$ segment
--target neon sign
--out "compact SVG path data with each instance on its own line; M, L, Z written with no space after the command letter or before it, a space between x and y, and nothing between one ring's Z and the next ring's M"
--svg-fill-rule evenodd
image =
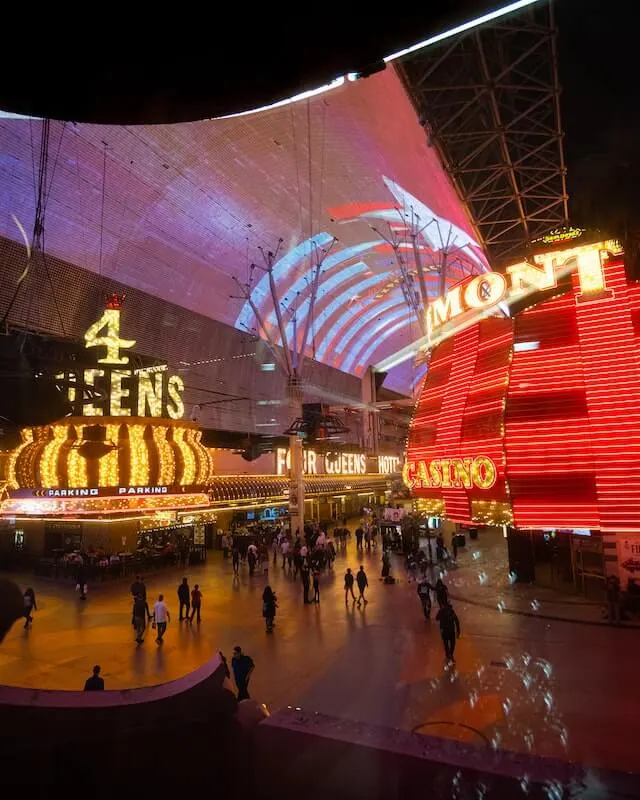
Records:
M319 454L312 450L306 448L303 452L303 474L362 475L367 474L367 462L366 455L361 453L333 452L328 452L323 455L324 469L320 471ZM284 448L276 448L276 474L281 475L287 474L290 469L290 451Z
M403 481L408 488L415 489L444 488L442 489L459 488L470 489L474 486L483 490L487 490L493 487L497 478L497 469L493 459L481 455L474 458L450 458L434 459L428 462L424 461L409 461L404 464L402 472Z
M167 416L172 419L181 419L184 413L184 404L181 396L185 388L182 378L176 375L168 375L166 365L132 370L128 366L130 357L122 352L135 346L136 340L120 339L120 298L112 298L100 318L89 327L84 336L86 348L104 348L104 354L96 360L99 367L85 369L81 375L84 386L95 389L99 399L83 401L82 416L118 416L158 417ZM67 392L70 402L76 401L77 389L72 384ZM70 383L75 382L72 374Z
M603 267L604 243L577 246L569 249L533 256L534 264L526 261L507 267L506 274L491 272L477 275L465 284L458 285L431 303L427 309L427 327L430 335L438 328L465 315L476 316L473 312L481 312L491 310L504 302L508 303L534 291L556 288L558 276L577 270L581 293L579 299L587 300L607 290Z

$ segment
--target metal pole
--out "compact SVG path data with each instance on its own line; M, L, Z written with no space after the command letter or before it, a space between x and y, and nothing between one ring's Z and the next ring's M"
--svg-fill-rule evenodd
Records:
M290 435L289 440L290 466L289 473L289 508L291 532L294 536L297 530L303 535L304 528L305 498L303 440L297 435ZM298 378L294 375L289 377L288 392L292 419L296 419L302 415L302 387Z

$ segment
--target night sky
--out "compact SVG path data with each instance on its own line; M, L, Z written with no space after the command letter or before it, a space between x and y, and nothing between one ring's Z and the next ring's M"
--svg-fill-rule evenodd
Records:
M640 137L640 114L638 106L638 33L631 4L623 0L557 0L556 19L559 31L560 80L563 90L561 102L565 136L564 145L567 162L572 221L577 224L615 228L618 235L628 234L634 242L638 239L638 219L640 215L640 171L638 153L638 141Z

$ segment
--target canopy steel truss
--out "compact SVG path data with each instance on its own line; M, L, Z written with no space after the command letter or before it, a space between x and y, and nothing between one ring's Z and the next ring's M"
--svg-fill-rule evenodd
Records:
M556 41L552 2L542 2L497 23L466 34L438 48L426 50L408 59L398 68L416 107L431 143L435 145L467 208L492 265L497 267L520 253L528 242L556 227L568 224L568 200L560 112Z

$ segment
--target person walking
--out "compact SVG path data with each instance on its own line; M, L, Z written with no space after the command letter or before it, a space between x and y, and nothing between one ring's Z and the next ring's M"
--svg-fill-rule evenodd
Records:
M362 550L362 545L364 532L361 526L359 526L356 530L355 532L356 536L356 545L358 550Z
M233 571L234 575L238 575L239 571L240 557L240 553L238 547L234 545L232 549L232 561Z
M137 575L134 582L131 584L130 591L133 598L140 596L143 600L147 601L147 593L146 586L141 576Z
M313 602L320 604L319 579L319 573L316 569L313 574L313 587L314 593Z
M425 619L429 620L432 606L431 601L431 594L432 587L427 580L424 578L419 581L417 587L417 591L422 607L423 612Z
M610 623L620 623L621 619L621 591L619 577L612 575L607 578L606 587L606 595L608 611L608 619Z
M105 686L104 683L104 679L100 675L101 669L100 665L95 665L92 670L92 674L85 682L84 691L104 691Z
M247 554L247 561L249 568L249 575L252 576L254 575L255 568L257 561L257 549L253 544L248 547Z
M447 661L455 663L454 652L455 652L456 638L460 638L460 625L459 620L451 604L448 602L441 607L436 616L436 620L440 623L440 632Z
M164 601L164 597L161 593L158 597L158 601L154 604L153 623L157 630L157 636L156 641L158 644L162 644L164 635L166 631L167 623L170 622L170 614L167 606Z
M187 577L183 577L181 584L178 587L177 591L179 602L179 622L183 622L183 619L188 620L190 611L190 598L191 594ZM184 610L184 616L183 613L183 608Z
M448 604L448 590L441 578L438 578L435 585L434 589L436 596L437 601L440 608Z
M79 592L80 600L86 600L87 596L86 569L85 571L84 563L81 556L77 567L76 578L77 583L76 588Z
M452 536L452 541L451 541L453 560L455 561L457 560L458 548L458 536L455 532Z
M359 571L356 576L356 580L359 590L359 594L357 604L359 606L364 602L365 606L369 601L365 598L365 591L368 586L368 580L363 565L360 565Z
M250 678L255 666L252 658L243 653L240 646L236 646L233 651L232 664L232 668L236 685L238 689L238 701L246 699L250 699L248 688Z
M27 630L33 621L33 611L37 610L35 594L33 588L29 587L25 591L23 597L25 622L24 627Z
M301 577L303 588L303 598L304 604L310 604L311 600L309 599L310 583L310 571L308 565L305 563L301 570Z
M349 567L346 571L344 579L345 599L345 605L348 601L348 594L350 593L354 603L356 599L353 587L354 583L354 577L350 568Z
M133 608L133 619L135 632L136 636L135 640L139 646L142 644L144 640L143 635L146 628L147 614L147 602L139 595L134 597Z
M445 550L444 545L444 539L442 534L438 534L436 538L436 556L438 563L444 559L444 554Z
M284 538L280 544L280 548L282 556L282 568L284 571L287 560L290 548L290 544L288 539ZM289 560L289 567L290 565L290 558Z
M265 618L266 632L269 633L273 631L274 621L276 615L277 599L275 594L269 585L267 585L263 593L263 617Z
M197 618L197 624L200 624L201 620L201 609L202 593L199 588L199 584L195 584L194 588L191 593L191 604L192 608L191 615L188 622L192 623L195 615Z

